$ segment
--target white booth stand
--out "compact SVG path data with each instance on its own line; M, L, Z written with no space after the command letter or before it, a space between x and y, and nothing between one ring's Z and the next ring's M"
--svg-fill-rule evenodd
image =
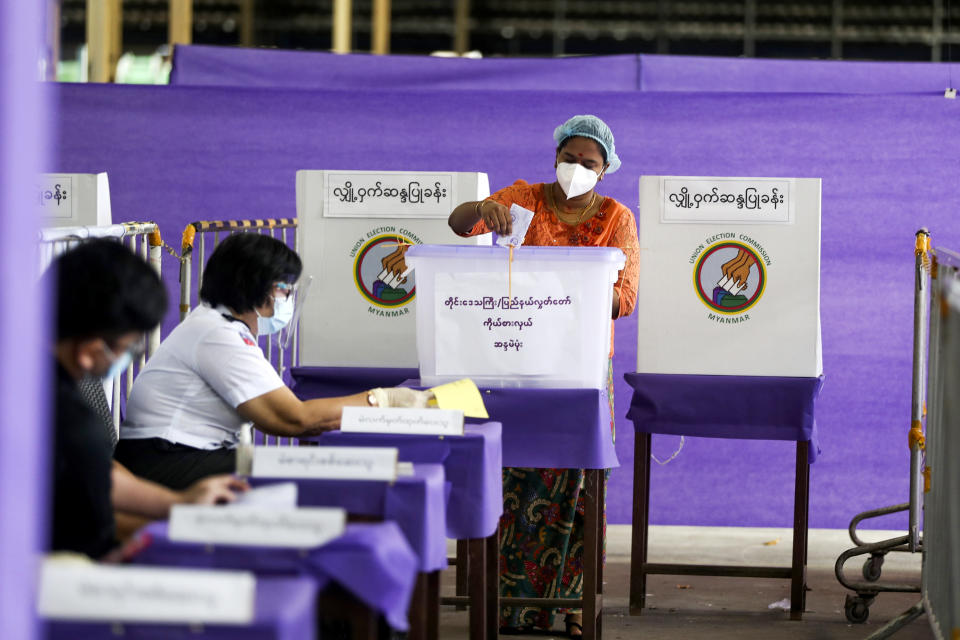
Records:
M781 578L791 582L790 618L801 619L805 606L809 479L809 466L819 452L814 415L822 378L819 306L820 218L820 179L722 178L648 176L640 178L640 262L637 372L625 376L634 393L629 412L635 430L634 481L630 600L630 615L639 615L645 605L647 574ZM647 559L652 433L717 438L796 441L792 564L788 567L655 563Z
M304 263L304 279L314 277L302 309L299 330L299 362L301 366L416 368L415 316L416 278L404 260L409 245L436 243L472 245L490 244L490 234L464 239L453 234L446 221L458 203L489 197L489 184L485 173L369 171L297 171L296 186L301 256Z
M44 227L104 226L112 224L112 219L108 178L106 173L90 174L81 174L50 173L39 175L39 213Z

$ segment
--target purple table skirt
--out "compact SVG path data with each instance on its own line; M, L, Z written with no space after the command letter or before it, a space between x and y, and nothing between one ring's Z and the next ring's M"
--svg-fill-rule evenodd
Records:
M390 387L399 386L403 381L419 376L419 370L415 368L372 368L350 367L293 367L285 376L285 383L302 399L351 395L377 387Z
M407 614L418 572L417 558L395 522L368 524L349 524L342 536L320 547L310 550L232 545L213 545L170 541L167 535L167 522L155 522L145 527L139 535L148 537L149 543L135 558L133 563L142 565L247 570L261 576L310 576L321 590L331 581L343 588L371 609L382 614L394 629L404 631L408 628Z
M356 481L313 479L297 479L299 506L343 507L351 515L374 516L397 524L418 558L418 571L430 572L444 569L447 565L445 531L447 494L443 466L439 464L414 464L414 476L401 476L394 484L383 481ZM248 479L253 487L292 481L287 479L257 477Z
M823 378L682 375L626 373L625 378L634 391L627 417L632 421L636 432L720 438L809 441L809 460L814 463L820 451L815 414L816 401L823 384Z
M345 433L338 431L328 432L314 439L320 446L381 446L398 448L400 460L418 463L439 463L443 465L446 479L450 489L446 510L446 536L455 539L481 538L489 536L496 532L502 510L501 449L501 425L496 422L465 425L465 435L443 437L420 435Z
M118 636L113 623L82 621L47 621L46 626L48 640L114 640L118 637L129 638L136 640L156 639L289 640L312 640L317 638L315 613L318 588L316 580L308 577L257 577L254 620L250 625L205 625L201 628L187 624L122 623L122 635Z

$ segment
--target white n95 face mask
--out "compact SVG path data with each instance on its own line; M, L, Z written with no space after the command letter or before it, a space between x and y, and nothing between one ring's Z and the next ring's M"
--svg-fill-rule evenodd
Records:
M577 163L568 163L564 162L557 165L556 172L557 179L568 199L573 198L586 193L593 189L598 180L598 174L591 170L584 167Z
M258 335L270 335L281 331L291 321L294 311L294 303L293 296L282 299L274 298L274 312L273 316L267 317L261 316L257 311L258 321Z

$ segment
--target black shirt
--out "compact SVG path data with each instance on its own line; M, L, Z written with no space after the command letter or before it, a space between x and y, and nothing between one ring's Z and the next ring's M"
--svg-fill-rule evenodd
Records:
M110 494L111 490L112 446L101 419L84 400L76 383L58 361L56 365L55 386L53 481L53 501L51 549L55 551L77 551L94 558L100 557L116 545L114 517Z

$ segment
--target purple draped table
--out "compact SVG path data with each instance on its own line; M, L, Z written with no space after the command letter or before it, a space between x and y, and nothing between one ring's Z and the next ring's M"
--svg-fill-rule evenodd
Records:
M408 628L407 614L417 575L417 557L394 522L370 524L348 524L343 535L320 547L308 550L240 545L214 545L172 541L168 538L166 521L149 524L140 532L146 547L132 560L135 564L165 566L248 570L260 576L308 576L315 580L320 590L333 582L372 610L381 613L393 628L402 631Z
M298 490L298 507L342 507L351 515L372 516L382 520L395 522L418 558L418 571L426 573L441 570L447 566L445 533L446 513L446 490L443 466L438 464L414 464L413 476L399 476L395 482L360 480L297 479L258 477L248 478L251 486L256 487L284 482L296 482Z
M247 625L210 624L206 625L162 623L119 623L84 621L47 621L46 626L48 640L114 640L118 637L134 639L185 638L201 640L313 640L318 637L316 630L316 606L319 584L314 578L302 577L257 577L253 622Z
M791 580L791 619L801 619L806 599L806 568L809 498L809 466L820 453L815 416L815 406L824 378L683 375L626 373L625 378L634 391L627 417L633 421L635 432L633 534L631 560L630 615L639 615L645 605L646 576L650 574L783 578ZM651 437L652 433L702 437L796 441L796 472L794 496L793 558L791 567L747 567L648 563L647 559L649 506ZM750 402L730 403L729 398L751 398Z

